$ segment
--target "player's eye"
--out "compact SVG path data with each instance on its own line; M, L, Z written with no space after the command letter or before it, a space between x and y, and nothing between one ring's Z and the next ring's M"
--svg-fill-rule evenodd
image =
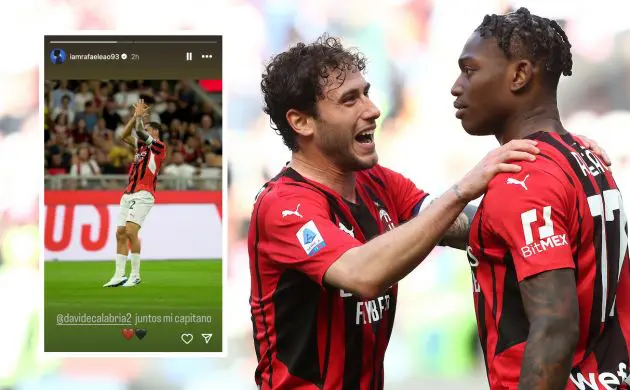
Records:
M466 66L463 68L463 72L468 76L470 76L474 71L475 70L470 67Z
M357 100L357 97L355 96L352 96L348 97L343 100L343 104L349 106L351 106L355 104Z

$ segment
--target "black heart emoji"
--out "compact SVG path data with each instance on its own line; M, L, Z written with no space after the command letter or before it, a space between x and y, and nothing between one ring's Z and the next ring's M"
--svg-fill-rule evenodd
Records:
M138 339L143 339L147 333L147 329L135 329L135 335L136 335Z

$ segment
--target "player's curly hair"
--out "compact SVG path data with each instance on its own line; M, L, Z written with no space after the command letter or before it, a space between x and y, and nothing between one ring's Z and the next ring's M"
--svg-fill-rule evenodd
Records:
M561 75L571 76L573 64L571 50L571 45L564 31L556 21L531 14L527 8L521 7L517 11L504 15L486 15L476 31L483 37L494 37L507 58L519 57L528 59L534 63L543 65L545 72L544 77L545 85L556 90Z
M290 109L294 109L316 118L318 114L316 102L324 97L324 90L327 84L329 75L335 74L335 80L338 85L343 85L347 71L364 71L366 64L366 60L363 54L355 50L344 48L339 38L334 37L324 34L311 44L299 43L282 53L272 58L262 75L261 88L264 98L265 105L263 109L270 117L272 127L283 139L284 144L293 152L298 151L297 134L286 119L286 114Z

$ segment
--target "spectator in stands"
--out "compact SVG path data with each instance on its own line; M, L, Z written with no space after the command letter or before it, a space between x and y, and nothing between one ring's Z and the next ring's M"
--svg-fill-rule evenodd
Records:
M90 134L94 129L97 124L99 118L98 111L95 106L93 100L90 100L85 103L84 107L84 111L80 112L77 112L77 119L81 118L85 120L86 124L87 130Z
M86 103L94 99L94 95L89 89L89 85L87 81L83 81L80 83L79 92L75 93L74 102L74 109L78 112L82 112L86 110Z
M160 83L160 87L155 96L155 102L154 111L161 114L166 110L168 105L173 99L168 81L164 80ZM168 126L170 122L168 123L164 121L162 123Z
M172 155L172 163L168 164L164 169L164 174L168 176L173 176L182 178L186 179L193 178L197 172L197 169L192 165L185 162L183 154L179 151L175 151ZM188 180L184 183L187 188L191 188L193 185L192 181Z
M51 101L53 113L55 108L62 106L62 98L65 96L69 97L71 102L74 98L74 94L68 87L68 80L61 80L58 87L52 91L52 101ZM53 119L55 116L53 114Z
M89 149L87 146L81 146L79 149L77 154L70 169L70 175L77 177L91 177L100 175L101 171L97 162L92 158L90 158ZM87 180L83 180L79 182L80 187L86 189L95 187L95 185Z
M102 149L96 150L96 161L99 167L102 174L116 174L121 173L111 161L110 156Z
M198 132L203 138L210 145L214 148L220 147L222 143L222 131L220 127L213 127L213 121L211 115L205 114L201 119L201 126L198 130Z
M222 157L211 152L206 152L204 156L204 160L199 171L199 178L204 179L203 186L204 189L212 190L221 189L222 171Z
M107 83L96 81L92 82L94 94L94 100L95 106L97 110L101 111L105 105L105 104L108 99L108 88Z
M54 127L55 133L60 133L67 134L69 131L69 123L67 114L63 112L62 112L55 116L55 125Z
M81 144L90 142L92 137L90 135L87 130L86 123L85 119L79 119L73 132L73 136L75 144Z
M70 95L64 95L61 99L61 105L54 108L53 111L53 117L56 117L63 113L67 116L68 122L70 123L74 122L75 116L75 110L71 106L71 99Z
M171 127L172 122L176 119L176 116L177 106L175 102L176 101L170 100L166 103L166 109L160 115L160 119L163 124L169 127Z
M118 85L119 91L114 94L114 99L118 113L121 118L130 115L130 111L129 107L139 100L140 96L137 91L132 91L128 90L128 85L126 81L121 81Z
M105 109L103 110L102 117L105 121L106 128L111 129L116 129L122 122L123 124L122 118L117 111L115 102L112 98L108 98L105 104Z
M55 175L66 174L68 171L66 167L64 165L62 159L62 155L58 153L51 155L51 161L48 167L47 172L47 173L51 175Z
M198 138L194 135L186 134L186 140L184 146L179 150L183 154L184 160L186 163L198 166L201 162L202 156L202 152L200 147Z

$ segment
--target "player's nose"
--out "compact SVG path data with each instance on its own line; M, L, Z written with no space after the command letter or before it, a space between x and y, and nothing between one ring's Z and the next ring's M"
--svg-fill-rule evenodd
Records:
M456 97L458 97L462 95L463 93L463 88L461 84L460 85L459 80L460 79L456 80L451 89L451 94Z
M371 99L367 99L368 104L367 102L365 113L364 111L364 118L368 120L375 120L379 118L381 114L381 112Z

